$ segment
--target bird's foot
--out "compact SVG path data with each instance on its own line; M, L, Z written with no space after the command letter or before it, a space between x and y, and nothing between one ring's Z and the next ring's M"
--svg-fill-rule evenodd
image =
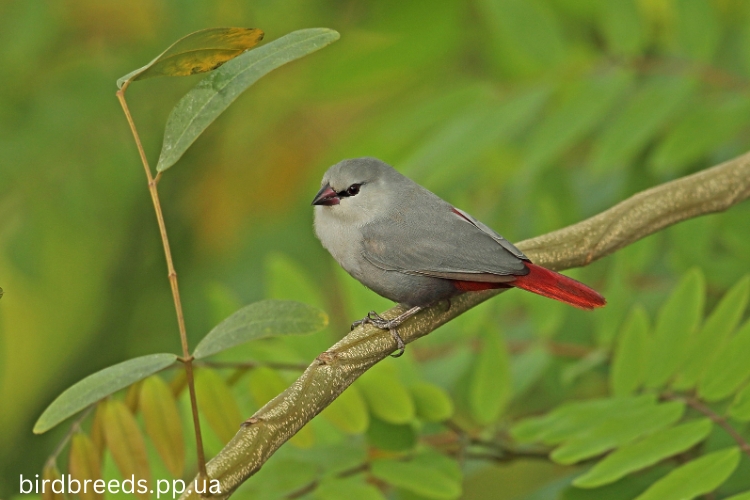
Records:
M389 331L394 340L396 341L397 345L398 352L389 356L397 358L403 355L405 348L405 344L403 340L399 334L396 328L390 328Z
M395 341L397 345L398 353L390 355L393 357L400 357L405 352L405 344L398 332L397 327L404 321L398 317L391 320L386 319L381 316L375 311L370 311L365 318L356 321L352 323L351 328L352 330L358 326L365 324L371 324L377 328L384 330L388 330Z

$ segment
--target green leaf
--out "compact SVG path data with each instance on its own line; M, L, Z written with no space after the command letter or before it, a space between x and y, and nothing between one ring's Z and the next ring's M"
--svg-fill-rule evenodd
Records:
M747 385L737 394L729 410L729 415L735 419L742 422L750 421L750 385Z
M497 333L491 332L485 335L472 373L469 391L469 406L473 417L479 424L487 424L496 420L500 415L510 399L512 387L510 376L510 361L505 344Z
M608 419L597 426L592 428L582 428L569 440L553 452L550 456L556 462L567 465L596 456L606 451L629 443L642 436L651 434L663 430L678 421L684 414L685 406L683 402L674 401L644 408L640 408L609 415Z
M409 424L396 425L385 422L376 417L372 417L367 432L367 437L370 444L374 447L382 450L393 451L406 451L414 448L417 443L418 435L414 428Z
M175 399L168 385L158 376L153 376L144 380L141 386L139 401L146 431L167 468L176 477L182 477L183 473L185 454L181 420Z
M598 125L632 82L632 76L623 72L612 72L602 75L596 75L582 82L569 91L563 102L544 115L542 122L535 128L529 144L525 149L527 153L526 161L532 168L552 162L586 136Z
M393 424L407 424L415 419L415 405L411 394L390 366L381 363L375 366L362 375L356 383L369 407L371 413L386 422Z
M384 459L372 461L371 474L375 477L393 486L404 489L421 496L432 499L442 499L449 500L459 498L462 491L460 470L446 470L446 462L440 459L438 454L426 453L410 461L403 461ZM455 462L451 461L453 467L457 469Z
M602 3L600 24L610 50L615 54L619 55L634 56L639 54L645 45L646 39L644 25L639 13L638 7L635 0L604 0Z
M440 387L430 383L424 382L420 382L411 386L410 390L415 403L416 415L421 419L428 422L441 422L448 419L453 415L454 409L453 402L448 394Z
M350 478L329 478L323 479L315 490L313 495L315 499L324 500L386 500L386 498L375 486L366 483L362 477L354 477Z
M257 49L245 53L231 60L205 78L182 98L171 112L167 122L162 150L157 165L157 171L162 172L175 164L188 148L213 121L245 90L263 76L284 64L327 46L339 38L339 34L333 30L322 28L315 28L296 31L275 40Z
M267 403L287 389L289 385L277 371L268 367L258 367L251 372L249 378L250 391L256 404L261 407ZM310 425L304 425L296 434L290 438L290 443L301 448L308 448L314 445L315 437Z
M292 301L270 300L264 300L244 307L227 318L208 333L199 343L193 353L196 359L201 359L249 341L271 336L288 335L302 335L317 332L328 325L328 317L324 312L311 306Z
M691 499L714 490L724 482L732 473L738 465L740 458L739 448L734 447L729 449L717 451L694 460L676 469L655 483L635 500L680 500Z
M633 309L622 328L612 363L610 382L613 395L618 397L632 395L643 382L649 356L651 339L649 333L649 322L648 313L640 304Z
M718 401L730 396L737 391L744 381L750 377L750 364L747 359L750 352L750 320L748 320L732 338L726 343L707 368L704 377L699 381L698 392L701 398L707 401Z
M677 0L677 35L679 47L684 54L690 58L705 62L710 62L718 46L721 35L721 24L716 10L708 0Z
M356 385L352 385L341 394L327 407L323 411L321 415L330 421L338 428L342 431L348 434L362 434L367 430L369 423L369 415L366 403L360 391Z
M593 146L591 155L591 169L595 172L602 172L614 169L620 169L632 160L639 151L654 137L677 110L687 102L696 86L692 80L680 77L663 76L653 78L641 87L626 103L622 111L615 116L614 121L603 129L602 134Z
M680 375L674 385L675 389L684 391L693 388L700 378L704 375L729 336L740 322L750 297L750 276L746 276L740 280L726 293L707 319L698 334L693 337L689 345L685 364L680 371Z
M173 43L170 47L145 66L137 69L117 80L118 89L134 81L160 76L187 76L213 70L255 45L263 39L264 33L260 29L246 28L208 28L190 34Z
M649 388L660 388L666 384L683 362L686 350L690 337L697 328L703 316L703 312L705 296L705 279L700 269L694 268L686 273L683 278L660 309L656 321L653 346L645 379L645 385Z
M201 368L195 371L196 396L200 412L206 417L209 425L225 445L237 433L244 419L243 419L237 403L229 387L221 376L212 369Z
M702 419L675 427L646 437L636 442L623 446L599 462L586 473L573 481L574 485L581 488L593 488L612 483L633 472L646 468L692 447L706 438L712 429L712 422L708 419Z
M636 410L652 408L657 404L655 395L648 394L635 397L611 398L565 403L543 417L534 417L523 420L511 428L511 435L519 442L540 442L550 445L554 445L573 438L580 433L599 426L613 416L626 412L632 412Z
M67 389L52 402L38 419L32 431L36 434L41 434L52 428L64 420L94 403L113 393L145 378L171 365L177 360L177 356L173 354L163 353L143 356L120 363L104 369L89 376Z

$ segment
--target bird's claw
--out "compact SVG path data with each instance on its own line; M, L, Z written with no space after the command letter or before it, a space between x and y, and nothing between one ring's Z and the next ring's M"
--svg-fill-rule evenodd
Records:
M395 321L386 319L381 316L375 311L370 311L365 318L356 321L352 323L351 328L352 330L358 326L365 324L371 324L379 329L388 330L395 341L397 345L398 353L390 355L393 357L400 357L405 352L405 344L397 330L398 323Z
M389 331L391 335L396 342L397 343L398 353L392 354L391 353L391 357L397 358L403 355L405 348L405 344L403 340L399 334L396 328L390 328Z
M398 324L392 320L388 320L384 318L374 311L370 311L365 319L367 323L369 323L376 327L380 329L394 329Z

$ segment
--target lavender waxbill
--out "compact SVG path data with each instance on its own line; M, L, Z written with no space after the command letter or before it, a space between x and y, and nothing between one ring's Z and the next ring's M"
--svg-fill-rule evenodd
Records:
M356 158L342 161L330 167L323 177L320 190L313 200L315 215L315 231L322 244L345 270L364 285L377 293L406 307L408 311L388 321L373 312L353 325L370 323L379 328L389 330L395 341L398 356L404 352L404 343L397 331L398 326L423 308L462 293L505 287L517 287L585 310L605 306L605 299L594 290L575 280L534 264L519 250L495 231L398 172L386 163L374 158Z

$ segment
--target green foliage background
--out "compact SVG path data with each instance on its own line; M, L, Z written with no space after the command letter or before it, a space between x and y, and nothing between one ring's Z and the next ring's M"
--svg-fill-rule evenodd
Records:
M184 300L191 345L240 305L264 298L294 298L329 311L332 327L316 336L257 343L233 357L306 363L346 332L349 321L389 305L342 274L312 235L310 202L323 170L343 157L378 156L515 241L581 220L644 188L704 168L747 151L750 140L750 4L742 0L603 0L339 1L156 1L104 2L77 0L49 3L14 0L0 4L0 284L4 289L0 314L0 497L15 493L19 474L36 474L66 428L33 437L32 423L54 396L89 373L125 359L154 352L180 352L161 247L141 167L114 93L116 78L146 62L183 34L209 26L251 26L263 29L269 41L301 27L324 26L339 30L342 40L261 80L210 127L159 186ZM560 401L608 395L610 350L632 305L640 304L651 319L686 271L697 266L705 277L707 312L750 267L750 206L746 203L727 212L679 224L572 275L600 289L609 300L608 308L588 314L513 291L493 300L410 347L403 360L386 360L361 385L371 409L369 435L396 436L388 425L413 422L418 410L377 389L383 380L396 380L396 388L425 382L449 391L461 424L502 434L512 421L554 408ZM472 460L464 470L463 499L556 499L580 470L532 460L516 460L507 465ZM152 163L160 150L163 125L172 106L199 77L141 82L128 91L129 102ZM278 371L252 371L252 388L283 386ZM247 380L236 391L244 417L265 395L244 396ZM325 442L331 431L317 423L306 438ZM302 487L307 469L294 466ZM214 435L208 451L220 448L220 438ZM368 422L349 431L361 435ZM745 455L738 471L750 468Z

